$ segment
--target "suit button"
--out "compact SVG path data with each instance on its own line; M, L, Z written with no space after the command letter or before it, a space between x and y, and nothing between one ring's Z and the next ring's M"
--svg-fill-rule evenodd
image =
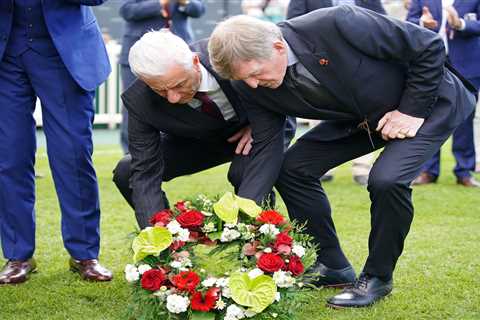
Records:
M27 40L30 42L33 42L33 39L31 38Z

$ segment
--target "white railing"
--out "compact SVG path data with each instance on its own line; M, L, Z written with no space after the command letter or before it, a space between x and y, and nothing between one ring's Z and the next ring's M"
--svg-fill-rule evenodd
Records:
M120 124L122 120L121 111L121 102L120 95L122 91L122 87L120 75L120 66L118 63L118 58L120 46L114 43L107 45L107 50L109 55L112 71L108 79L97 89L94 103L95 105L95 117L94 124L99 125L106 125L110 129L116 128L118 124ZM37 99L36 107L34 113L34 117L37 127L41 127L43 125L40 105L40 101Z

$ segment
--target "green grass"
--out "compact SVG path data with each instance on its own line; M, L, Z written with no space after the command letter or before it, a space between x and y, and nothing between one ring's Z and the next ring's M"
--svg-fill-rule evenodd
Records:
M456 186L451 170L453 161L448 149L444 147L441 179L437 185L416 188L414 192L415 218L402 256L399 261L395 274L395 288L391 297L371 308L355 310L331 310L324 306L325 299L337 291L331 290L321 290L311 304L298 311L296 320L325 319L480 319L480 192ZM37 180L37 247L35 255L40 269L27 283L17 286L0 286L0 319L121 319L125 314L130 289L123 279L123 267L132 260L128 251L127 235L135 229L134 215L111 182L111 170L122 155L117 147L97 147L94 158L101 191L102 220L101 225L101 262L113 270L115 278L112 282L99 284L80 281L78 276L68 271L67 263L68 255L63 247L60 231L60 213L44 149L39 150L37 160L37 170L46 176L42 179ZM324 185L331 199L337 229L345 251L357 271L361 269L367 255L367 242L370 222L368 193L365 189L353 184L349 166L343 165L336 173L335 182ZM196 193L217 194L231 189L225 179L226 165L202 173L177 179L165 185L171 201Z

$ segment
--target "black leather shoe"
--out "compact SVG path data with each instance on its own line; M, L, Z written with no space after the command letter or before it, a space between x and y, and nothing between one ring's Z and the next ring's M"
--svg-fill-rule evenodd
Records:
M382 299L392 292L393 286L393 280L386 282L376 277L372 277L362 273L351 288L346 288L339 294L332 297L327 300L327 306L338 309L342 308L357 307L367 307Z
M313 273L318 273L320 276L319 280L312 283L317 286L335 288L344 288L350 286L354 283L356 277L355 272L352 266L347 267L342 269L334 269L330 268L319 262L310 270Z
M322 178L321 176L319 180L321 181L319 182L329 182L333 180L334 178L334 176L330 174L327 174L323 175Z

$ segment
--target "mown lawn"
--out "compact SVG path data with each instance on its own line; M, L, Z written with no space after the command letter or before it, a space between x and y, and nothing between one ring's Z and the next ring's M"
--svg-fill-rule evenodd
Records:
M369 309L336 311L326 308L324 304L326 298L336 292L332 290L321 290L311 304L297 311L296 320L324 319L480 319L480 191L457 186L451 173L453 161L448 149L444 148L442 165L443 173L438 185L416 188L414 195L416 216L395 274L395 290L389 299ZM16 287L6 286L0 287L0 319L120 319L124 317L130 289L123 278L124 265L130 262L128 234L136 228L133 214L111 182L111 171L121 155L118 147L96 147L94 158L101 190L102 223L101 227L102 237L101 261L114 271L115 279L110 283L97 284L80 281L77 276L68 271L67 262L68 256L63 247L60 231L60 215L44 149L38 151L37 170L46 176L42 179L37 180L37 248L35 256L39 266L39 272L27 283ZM352 183L349 166L343 166L337 172L334 182L324 185L331 200L338 232L346 252L358 272L361 268L367 254L367 241L369 229L369 203L367 190ZM225 179L226 165L202 173L178 179L165 185L171 201L196 193L216 194L231 189Z

